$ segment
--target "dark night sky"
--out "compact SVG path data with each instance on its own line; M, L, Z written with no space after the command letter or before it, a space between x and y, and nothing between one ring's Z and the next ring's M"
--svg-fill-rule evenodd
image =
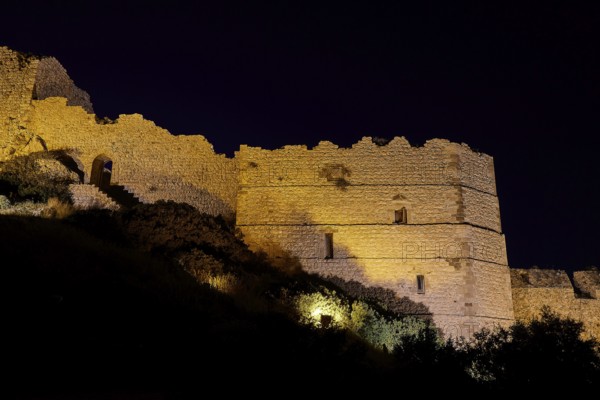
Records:
M287 144L315 144L324 139L346 147L365 135L389 137L405 135L414 145L436 136L467 144L495 157L496 176L510 265L514 267L542 266L571 269L600 264L599 162L598 157L600 66L600 5L545 2L542 6L494 6L486 2L474 2L468 6L394 2L394 6L349 2L343 5L290 5L285 2L247 2L235 5L218 1L187 5L145 2L128 5L71 5L51 0L38 7L21 0L3 1L0 28L0 43L19 50L58 57L78 85L90 93L97 114L115 118L118 114L138 112L176 134L201 133L208 138L219 152L233 153L241 143L271 148Z

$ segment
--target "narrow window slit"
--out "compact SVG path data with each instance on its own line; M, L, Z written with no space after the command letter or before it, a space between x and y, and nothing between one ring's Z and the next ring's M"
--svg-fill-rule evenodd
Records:
M333 248L333 233L325 233L324 237L325 245L325 259L332 259L334 255Z
M422 294L426 293L425 292L425 282L424 275L417 275L417 293Z

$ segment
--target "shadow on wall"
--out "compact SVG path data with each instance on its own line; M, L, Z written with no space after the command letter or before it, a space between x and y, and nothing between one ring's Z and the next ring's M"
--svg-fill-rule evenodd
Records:
M4 186L13 188L14 193L9 193L15 200L26 199L45 201L52 197L56 197L64 201L68 201L70 197L68 188L70 184L82 182L84 174L76 160L69 154L71 150L63 150L43 151L15 157L7 161L0 163L0 181L4 182Z
M406 296L399 297L393 287L408 287L413 284L401 278L393 280L386 280L388 287L381 286L368 277L365 271L366 267L359 264L356 258L352 257L349 249L338 242L332 243L333 257L327 257L327 248L326 240L322 243L312 243L314 250L314 258L301 258L297 255L302 249L301 238L297 238L293 235L278 238L272 235L268 237L264 236L257 237L251 233L244 239L253 250L265 253L272 264L286 272L293 274L302 271L317 275L339 287L351 296L358 299L374 301L389 311L402 315L413 316L432 321L432 313L425 304L413 300ZM302 225L303 238L309 237L316 238L325 237L329 231L326 227L322 229L309 223ZM305 221L310 221L309 217L304 213L293 211L294 215L304 214ZM342 258L334 258L337 253Z
M355 281L347 281L335 276L330 276L326 279L338 286L352 296L362 299L377 301L385 308L396 313L403 315L410 315L419 316L431 320L432 314L427 306L420 302L416 302L410 299L406 296L400 297L392 290L376 286L366 286L359 282Z
M177 202L190 204L199 210L213 216L221 215L227 220L232 222L235 218L235 212L229 204L216 195L205 189L186 182L181 178L170 176L160 175L156 175L143 182L118 182L123 185L130 191L140 198L143 203L153 203L160 200L171 200Z
M74 173L79 177L79 183L84 183L84 171L81 164L75 157L71 155L71 150L68 151L51 151L48 153L54 153L55 159L61 163L65 168Z
M206 189L187 182L181 177L170 175L164 175L157 171L143 173L143 169L122 161L115 164L112 157L105 154L100 154L92 162L90 177L90 183L104 191L112 185L121 185L124 189L143 203L154 203L161 200L190 204L200 211L215 216L220 215L233 222L235 215L233 208L224 200L217 195L210 192ZM133 176L137 179L118 179L123 176ZM123 170L128 171L126 175Z

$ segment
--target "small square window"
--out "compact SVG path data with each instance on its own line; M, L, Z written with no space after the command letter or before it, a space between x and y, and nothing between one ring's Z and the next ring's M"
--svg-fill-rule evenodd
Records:
M417 275L417 293L422 294L426 293L425 292L425 280L423 275Z
M398 210L395 210L394 215L394 223L399 224L406 224L407 222L407 212L406 208L402 208Z

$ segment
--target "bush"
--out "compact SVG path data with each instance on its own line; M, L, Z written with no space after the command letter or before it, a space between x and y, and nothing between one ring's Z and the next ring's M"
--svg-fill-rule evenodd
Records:
M80 176L78 172L67 166L64 160L71 158L63 151L44 151L16 157L0 165L0 181L15 188L17 198L46 202L53 197L65 202L70 202L69 185L80 181Z
M315 291L308 293L294 293L288 290L285 297L293 299L293 306L298 315L298 320L303 324L321 328L331 328L348 330L378 350L388 351L400 347L405 343L417 341L422 337L434 338L437 343L440 339L435 330L430 326L429 322L419 318L403 316L387 312L378 305L373 303L360 300L354 300L342 292L337 292L328 288L317 287Z
M42 213L41 216L47 218L63 219L73 214L75 210L71 204L62 201L57 198L53 197L53 198L48 199L47 206Z
M355 301L352 306L352 331L376 348L381 350L390 351L394 349L402 348L405 343L409 342L418 341L423 337L430 337L436 342L440 340L438 334L430 325L428 321L415 317L407 316L403 317L395 316L386 316L376 311L372 306L360 301Z
M6 196L2 195L0 195L0 209L10 208L11 204L9 200Z
M494 331L483 331L476 334L473 343L462 347L462 351L466 352L470 361L468 368L473 378L481 382L486 382L492 386L504 388L523 386L542 389L561 381L580 388L600 384L600 344L594 339L582 340L583 324L568 318L563 319L548 308L544 308L540 317L528 323L518 322L506 329L502 328Z

